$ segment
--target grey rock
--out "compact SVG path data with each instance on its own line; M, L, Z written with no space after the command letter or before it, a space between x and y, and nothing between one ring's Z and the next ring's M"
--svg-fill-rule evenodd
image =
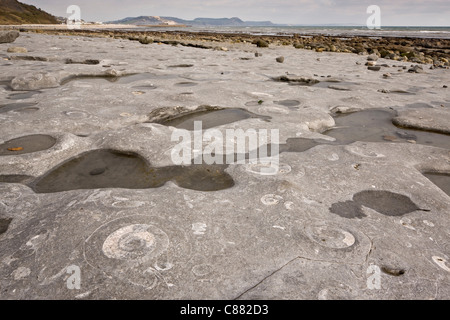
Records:
M31 73L24 76L20 76L15 78L11 81L11 86L13 90L20 91L26 91L43 89L48 88L54 88L60 86L59 79L55 76L48 73L42 72L40 73Z
M450 112L445 109L438 109L422 108L420 109L414 109L406 110L399 112L398 116L393 119L393 123L398 126L405 128L417 129L446 134L450 134Z
M357 107L353 107L345 106L337 105L339 106L336 106L331 109L330 110L331 113L340 114L349 114L354 112L361 111L361 108Z
M281 75L283 76L275 77L273 79L274 81L285 82L301 84L305 84L310 85L316 84L320 82L319 80L310 78L294 76L290 75Z
M368 70L374 71L378 71L382 68L379 66L370 66L369 65Z
M18 31L0 31L0 43L11 43L15 41L19 36L20 35Z
M256 42L255 40L255 45L256 43L257 47L266 48L264 47L269 47L269 45L266 41L262 40L257 40Z
M369 61L376 61L378 60L378 56L376 54L372 54L368 56L367 59Z
M284 61L284 57L282 56L278 57L277 56L276 61L279 63L283 63Z
M97 65L101 62L99 60L95 59L73 59L69 58L64 62L67 64L80 64L93 65Z
M424 73L423 67L419 65L414 65L416 66L412 66L408 71L410 73Z

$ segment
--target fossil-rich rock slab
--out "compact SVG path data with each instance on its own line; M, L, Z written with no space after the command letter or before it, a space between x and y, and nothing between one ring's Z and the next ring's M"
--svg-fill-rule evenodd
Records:
M69 35L65 29L63 36L32 32L15 40L14 46L26 47L30 53L13 55L36 58L13 59L6 51L10 44L0 45L3 55L0 64L0 295L1 299L148 299L152 300L243 299L450 299L449 213L448 176L450 170L449 135L396 126L392 121L395 117L426 124L422 129L447 127L448 90L442 87L450 82L450 73L444 68L429 69L419 74L407 72L412 62L397 61L388 79L364 66L367 56L331 52L315 43L322 53L283 45L271 37L269 48L256 48L252 41L227 43L179 39L176 47L152 34L153 43L141 44L124 31L121 39L95 37L101 33ZM254 148L246 147L215 155L212 165L199 157L213 141L204 136L209 129L226 139L226 132L276 132ZM175 163L172 154L182 146L190 147L186 164ZM261 155L264 148L278 156L271 161L250 157L256 149ZM185 136L206 138L197 145L175 139L181 131ZM203 120L202 132L189 130L194 120ZM52 137L44 147L32 136ZM224 46L228 51L201 49ZM389 61L378 56L377 67ZM307 40L295 39L308 47ZM233 148L239 143L230 138ZM283 64L275 61L283 55Z

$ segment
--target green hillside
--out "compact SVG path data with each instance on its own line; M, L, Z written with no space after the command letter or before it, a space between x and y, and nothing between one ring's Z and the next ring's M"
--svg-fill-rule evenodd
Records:
M35 24L57 24L58 22L56 18L46 12L31 5L24 4L15 0L0 0L0 25Z

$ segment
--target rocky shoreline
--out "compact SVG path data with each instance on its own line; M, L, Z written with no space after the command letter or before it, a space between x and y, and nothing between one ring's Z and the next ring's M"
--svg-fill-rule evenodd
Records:
M98 29L86 30L82 29L78 30L57 29L51 30L31 27L19 29L21 31L61 35L72 35L90 37L96 37L120 39L127 39L145 44L158 43L189 46L207 49L226 50L228 45L245 44L249 43L259 47L292 46L298 49L314 50L318 52L331 52L352 53L362 55L374 54L381 58L390 59L396 61L429 64L433 67L449 68L450 64L450 40L446 39L381 37L349 37L317 35L256 35L240 33L222 33L179 31L138 31Z

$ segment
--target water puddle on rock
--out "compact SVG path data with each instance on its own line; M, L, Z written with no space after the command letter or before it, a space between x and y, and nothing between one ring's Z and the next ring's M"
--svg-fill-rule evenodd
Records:
M28 91L30 92L19 93L13 94L11 94L6 98L12 100L17 100L28 99L37 94L43 93L40 91Z
M4 88L6 90L10 91L11 89L10 85L11 81L12 80L4 80L0 81L0 87Z
M6 232L7 231L12 220L11 218L0 218L0 235Z
M51 136L45 135L30 135L10 140L0 145L0 156L5 156L26 154L49 149L55 145L56 139Z
M0 106L0 113L5 113L11 111L21 113L25 113L38 111L39 109L38 107L34 107L38 104L36 103L11 103L13 104L9 104Z
M127 84L139 81L150 80L155 80L172 79L177 78L177 76L168 74L164 75L158 75L150 73L139 73L141 74L128 75L120 77L119 76L115 82L114 80L115 83L122 84Z
M405 105L405 108L410 109L416 109L433 108L433 106L426 103L411 103L413 104L409 104Z
M191 87L196 86L199 84L195 82L184 81L186 82L179 82L175 84L175 86L182 87Z
M388 142L420 144L443 148L450 149L450 139L449 135L417 130L399 128L392 124L392 120L395 115L394 111L375 109L377 110L367 110L341 115L334 115L336 126L322 133L323 134L335 138L335 141L329 141L321 139L289 138L286 140L286 144L279 144L279 152L304 152L314 147L321 145L347 145L357 141L368 142Z
M190 130L194 130L194 121L202 121L202 128L203 130L251 118L260 118L266 121L269 121L270 117L258 115L250 112L244 109L234 108L227 109L205 110L196 111L178 115L156 122L168 126L172 126L181 129Z
M358 83L335 80L325 80L327 81L322 81L316 84L313 84L312 87L322 88L335 90L340 91L348 91L352 90L353 87L359 85Z
M263 100L259 100L257 101L249 101L245 103L245 106L251 107L260 106L264 104L264 101Z
M337 145L340 143L324 140L319 139L315 140L314 139L298 138L289 138L286 140L286 144L281 144L279 147L280 153L285 152L303 152L308 150L316 146L321 145Z
M450 174L443 173L439 173L427 172L422 174L426 177L448 195L450 196Z
M336 142L343 144L349 144L356 141L371 142L391 142L414 143L449 149L450 149L450 137L447 135L418 130L405 129L397 127L392 123L392 119L396 116L394 111L375 109L377 110L367 110L341 115L334 116L336 127L322 133L336 139Z
M140 81L150 80L154 80L173 79L178 77L175 75L158 75L150 73L141 73L139 74L126 75L118 77L103 75L81 76L76 76L67 78L62 81L60 85L64 85L70 82L75 81L82 81L96 83L101 83L105 81L112 83L121 84L128 84Z
M171 65L167 67L169 68L189 68L195 66L192 64L179 64L177 65Z
M300 105L300 101L296 100L282 100L280 101L274 101L275 104L287 107L292 110L298 109L296 107Z
M151 84L147 85L143 85L131 87L134 89L144 90L144 91L148 90L152 90L157 89L157 87Z
M0 176L1 178L0 182L1 181L3 183L15 183L26 184L32 182L34 179L34 177L25 175L2 175L4 176Z
M157 188L163 186L166 182L171 181L184 188L201 191L216 191L233 187L235 181L224 170L228 167L225 165L196 165L184 166L152 167L142 158L138 155L109 150L94 150L81 155L60 165L29 185L37 193L50 193L82 189L114 188L137 189ZM0 177L0 181L4 181L4 177Z
M387 216L400 216L417 211L429 211L431 210L419 208L408 196L397 193L381 190L364 190L353 195L353 201L338 202L332 205L329 211L344 218L354 219L353 218L361 219L367 216L363 211L363 207L369 208Z
M381 89L377 91L383 93L388 94L392 94L409 95L413 95L417 94L415 92L411 92L406 90L399 89L389 90L385 89Z

